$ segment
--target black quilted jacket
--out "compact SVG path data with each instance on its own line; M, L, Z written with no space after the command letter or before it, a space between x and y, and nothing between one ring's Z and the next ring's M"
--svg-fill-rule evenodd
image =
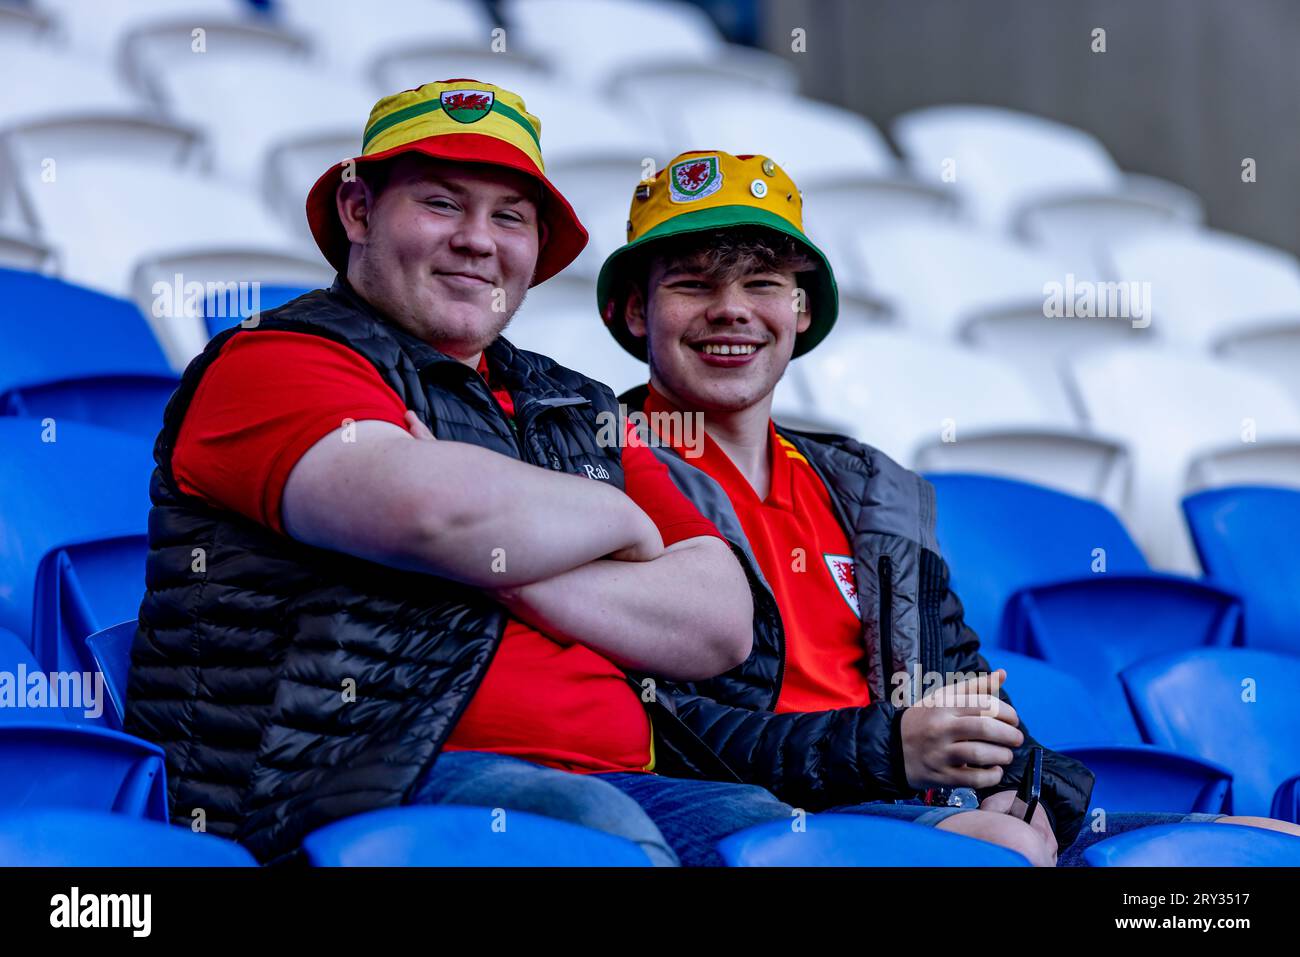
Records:
M979 651L979 637L964 623L961 603L948 585L948 571L935 539L935 505L932 485L878 451L846 437L779 430L805 456L827 486L853 550L871 699L869 706L810 713L773 713L783 679L786 646L779 612L726 495L714 480L668 449L657 449L677 484L730 541L749 573L756 607L753 652L741 666L708 681L679 683L656 680L656 689L708 751L661 749L660 769L682 775L736 779L762 785L791 805L814 811L840 805L917 796L905 781L899 724L905 705L923 692L927 673L982 673L991 670ZM1087 813L1094 775L1075 759L1044 748L1043 802L1062 848L1073 842ZM1025 740L999 786L978 792L980 797L1019 785L1034 740L1022 721ZM619 397L631 409L642 409L647 392L643 386Z

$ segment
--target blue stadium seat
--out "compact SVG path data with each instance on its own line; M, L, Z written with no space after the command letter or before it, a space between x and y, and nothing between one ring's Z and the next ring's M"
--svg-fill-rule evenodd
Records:
M0 867L254 867L258 864L251 854L239 844L210 835L194 833L187 828L115 815L63 809L43 809L14 813L0 813Z
M1100 504L1013 480L986 475L929 475L937 490L940 542L952 569L952 586L996 632L991 645L1041 658L1079 679L1091 693L1122 743L1141 743L1131 723L1124 694L1115 677L1119 670L1141 659L1174 650L1240 643L1241 603L1236 596L1196 580L1151 571L1118 520Z
M35 273L0 269L0 316L4 349L0 351L0 415L88 423L153 439L161 428L163 410L178 382L147 322L133 303Z
M1094 867L1197 867L1300 866L1300 838L1270 830L1229 824L1205 823L1156 825L1133 830L1099 842L1086 849L1083 854L1085 863Z
M0 624L28 642L37 661L47 670L87 670L95 667L84 647L84 639L96 631L136 616L144 589L144 558L149 505L148 490L152 466L152 441L73 422L58 422L49 430L36 420L0 417L0 577Z
M1182 505L1202 567L1212 581L1240 594L1244 601L1245 646L1300 655L1300 490L1280 487L1238 486L1200 492L1183 499Z
M639 847L627 840L567 822L515 810L446 805L400 807L365 813L330 824L308 835L303 844L309 861L316 866L597 866L606 867L649 866L650 861Z
M1300 824L1300 774L1283 782L1275 791L1269 816L1278 819Z
M1021 855L1001 846L906 821L855 814L830 813L807 815L803 832L793 830L793 821L776 821L749 827L718 842L718 850L729 867L806 867L810 866L859 867L1029 866L1029 862Z
M131 619L90 635L86 640L86 645L99 670L104 676L105 688L111 701L112 720L109 725L120 730L124 718L126 694L130 665L130 654L137 626L137 619ZM106 704L106 713L110 710Z
M933 472L925 476L935 486L937 498L937 533L942 552L950 567L952 586L963 602L966 623L977 632L985 649L1001 645L1003 608L1014 593L1025 587L1045 582L1066 581L1093 576L1094 549L1104 549L1107 574L1142 573L1149 569L1146 561L1115 515L1097 503L1033 484L992 476Z
M1125 669L1120 676L1143 736L1156 745L1198 755L1221 764L1233 771L1233 809L1236 814L1269 816L1276 792L1283 783L1300 772L1300 699L1295 689L1300 686L1300 658L1246 649L1201 649L1145 661Z
M42 670L26 644L9 630L0 629L0 674L12 676L13 698L0 693L0 725L13 724L48 723L57 725L76 720L84 720L81 711L46 708L35 710L20 705L17 696L19 690L28 686L26 676Z
M1091 797L1090 808L1114 812L1146 811L1151 812L1232 813L1232 772L1223 766L1198 757L1151 746L1138 745L1098 746L1067 747L1060 750L1085 764L1095 774L1095 786Z
M1121 744L1138 733L1129 717L1129 734L1119 735L1097 705L1094 697L1079 680L1039 660L995 648L989 655L992 666L1007 669L1006 690L1025 725L1038 742L1081 760L1096 776L1090 807L1114 811L1170 811L1222 813L1230 811L1232 773L1218 764L1146 744Z
M92 726L59 725L34 722L30 724L0 724L0 809L41 808L70 808L108 812L166 822L167 818L164 754L158 746L123 733Z
M250 317L251 310L245 308L237 288L215 293L208 298L204 305L204 321L209 335L213 336ZM259 306L262 311L270 310L311 291L309 287L266 284L262 283L258 287Z

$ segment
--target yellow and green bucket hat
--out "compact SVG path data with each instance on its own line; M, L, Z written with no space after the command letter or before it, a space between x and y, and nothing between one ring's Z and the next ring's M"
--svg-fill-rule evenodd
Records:
M312 187L306 202L307 217L314 239L330 264L341 273L346 271L349 243L336 211L335 196L344 168L353 163L357 168L411 151L446 161L499 165L532 176L542 186L545 198L538 215L548 231L540 249L533 286L561 271L578 256L588 241L588 234L569 203L545 175L540 143L541 125L537 117L527 112L523 99L509 90L472 79L451 79L426 84L380 99L372 110L364 131L361 155L331 166Z
M633 251L684 234L745 226L766 227L796 239L818 264L810 290L811 325L796 338L793 356L803 355L817 345L832 329L838 312L838 294L831 264L802 230L802 198L793 180L772 160L762 155L733 155L716 149L681 153L650 180L639 183L634 192L627 225L627 243L609 256L603 264L597 280L598 309L608 329L625 350L645 362L646 340L632 335L625 324L620 290L624 286L622 273Z

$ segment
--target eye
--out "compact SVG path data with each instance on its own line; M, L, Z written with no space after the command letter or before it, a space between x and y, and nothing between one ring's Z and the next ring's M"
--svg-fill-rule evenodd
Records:
M425 201L426 205L436 209L440 209L455 210L457 207L455 203L447 199L441 198L432 198Z
M526 221L523 216L512 210L506 210L498 213L497 216L504 221L516 224L522 224Z

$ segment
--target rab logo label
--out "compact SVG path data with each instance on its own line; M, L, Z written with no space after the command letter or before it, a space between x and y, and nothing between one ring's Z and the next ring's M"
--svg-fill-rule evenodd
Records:
M595 480L606 480L610 479L610 475L606 469L602 466L583 465L588 477Z
M688 202L698 200L716 192L721 188L723 180L717 155L711 156L693 157L671 165L668 172L671 200L675 202Z
M440 100L443 109L449 117L458 122L465 124L473 123L484 117L490 112L494 102L494 93L490 91L470 90L456 90L441 93Z
M861 615L859 605L853 558L846 556L823 554L824 560L839 591L855 615L860 619Z

